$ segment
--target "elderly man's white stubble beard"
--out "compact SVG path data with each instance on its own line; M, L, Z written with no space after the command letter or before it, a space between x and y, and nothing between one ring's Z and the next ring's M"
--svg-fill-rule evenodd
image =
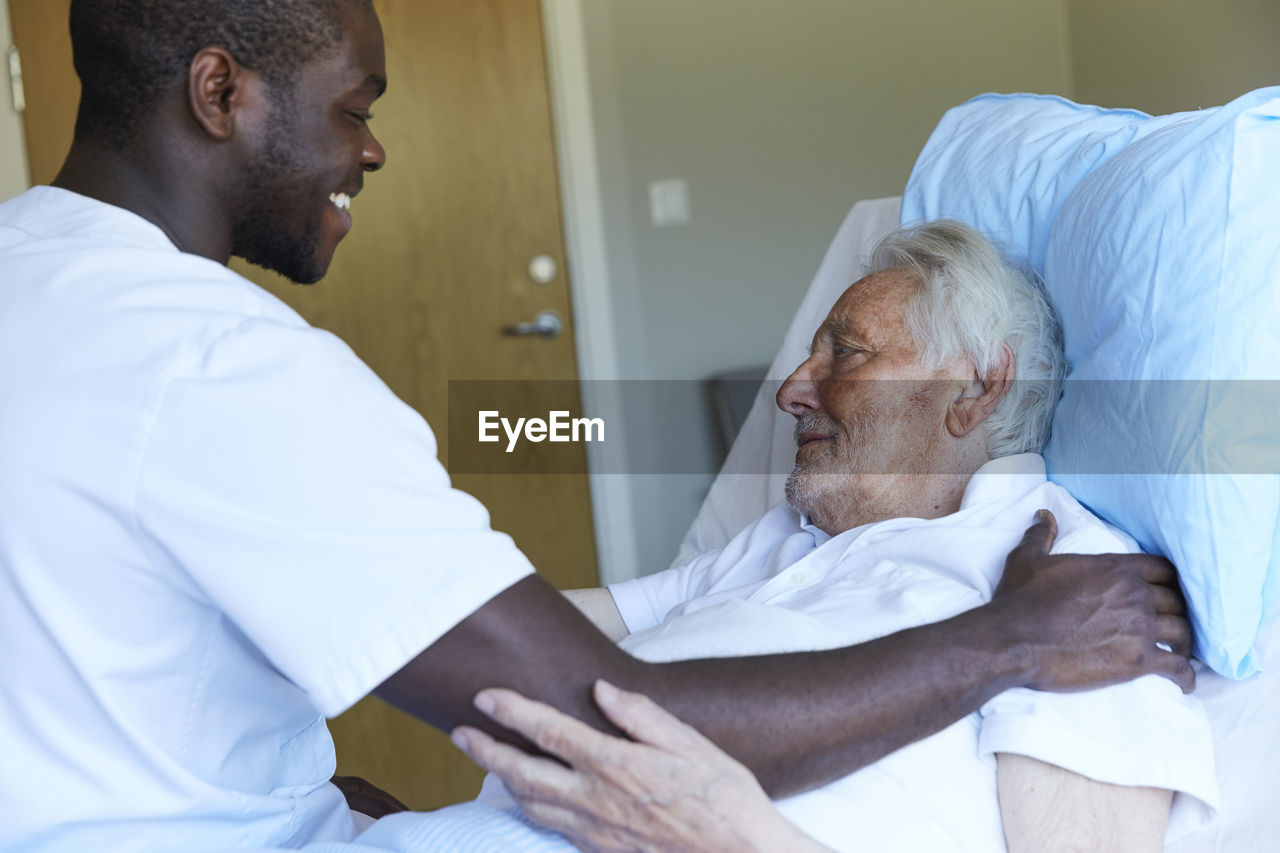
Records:
M958 510L963 491L972 473L986 459L963 460L953 455L956 449L940 443L940 436L932 435L918 445L894 440L898 436L927 434L923 427L928 421L927 408L911 408L895 417L883 411L876 415L869 408L849 413L839 425L819 414L798 418L794 434L797 445L804 433L828 433L836 436L821 448L801 453L787 481L784 493L789 504L823 531L832 536L869 523L905 516L935 518ZM924 423L913 420L915 414L925 415Z
M857 505L867 497L864 491L868 479L892 480L891 476L869 473L884 465L884 460L875 460L874 429L871 414L859 412L839 426L823 416L809 415L797 419L794 435L798 446L802 434L814 432L832 433L835 437L817 452L810 452L798 459L786 482L785 493L788 503L799 512L807 515L814 524L830 534L833 528L841 526L841 520L858 514ZM842 456L841 447L849 449Z

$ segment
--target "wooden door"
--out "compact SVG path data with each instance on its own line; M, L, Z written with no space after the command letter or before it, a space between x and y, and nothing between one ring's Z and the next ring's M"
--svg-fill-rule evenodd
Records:
M419 410L435 428L442 460L447 460L449 380L577 378L539 4L537 0L375 0L386 38L390 88L374 109L373 128L389 154L385 170L367 177L365 190L353 203L354 230L340 247L328 277L317 286L299 287L237 262L235 268L283 298L312 323L337 333L405 400ZM416 808L432 808L474 796L481 774L444 736L376 700L366 700L330 724L338 747L339 773L365 776ZM584 474L454 476L455 485L477 496L489 508L495 528L509 533L551 582L562 588L598 585L588 488ZM68 147L78 90L71 68L66 22L69 0L10 0L14 38L23 54L29 108L25 120L33 181L51 181ZM567 331L554 340L502 336L502 327L529 319L545 308L564 316ZM561 271L550 284L535 284L529 276L530 260L548 254Z

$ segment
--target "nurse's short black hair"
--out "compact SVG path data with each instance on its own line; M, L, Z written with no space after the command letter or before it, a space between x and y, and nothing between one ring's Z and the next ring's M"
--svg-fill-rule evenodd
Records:
M348 0L72 0L70 26L75 69L83 87L75 134L78 139L89 139L126 148L140 121L176 86L184 86L191 61L200 50L212 46L224 47L239 63L264 77L269 84L291 86L299 69L310 59L341 42L343 34L340 12Z

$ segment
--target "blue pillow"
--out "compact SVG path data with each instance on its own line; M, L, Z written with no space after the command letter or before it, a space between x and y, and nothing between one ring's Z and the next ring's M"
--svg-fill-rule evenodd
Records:
M1000 244L1025 250L1025 260L1041 275L1051 225L1062 203L1083 177L1128 144L1177 117L1153 117L1135 110L1107 109L1077 104L1057 96L1026 94L984 94L946 112L918 158L904 191L901 220L905 224L941 218L957 219L973 225Z
M1057 412L1046 457L1054 479L1102 515L1132 533L1146 549L1165 554L1179 567L1197 638L1197 655L1221 674L1242 677L1258 671L1252 647L1261 620L1275 596L1280 567L1277 532L1280 527L1280 393L1280 201L1280 87L1253 92L1223 107L1188 114L1132 143L1083 178L1059 210L1047 248L1045 277L1063 320L1072 372Z
M1178 566L1197 637L1196 655L1225 676L1242 677L1258 671L1252 648L1258 625L1280 591L1280 430L1280 392L1280 348L1280 88L1259 90L1220 108L1160 117L1082 106L1039 96L983 96L951 112L927 144L904 195L903 223L947 216L961 219L1024 255L1042 274L1062 317L1071 372L1045 454L1051 476L1098 513L1132 533L1147 549L1165 554ZM957 134L948 140L942 132L949 123Z

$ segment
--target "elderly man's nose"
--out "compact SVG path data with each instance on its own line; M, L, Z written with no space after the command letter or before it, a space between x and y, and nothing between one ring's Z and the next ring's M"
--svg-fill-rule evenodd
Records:
M776 395L776 403L781 410L798 417L811 413L819 408L816 385L806 368L807 363L797 368L783 383Z

